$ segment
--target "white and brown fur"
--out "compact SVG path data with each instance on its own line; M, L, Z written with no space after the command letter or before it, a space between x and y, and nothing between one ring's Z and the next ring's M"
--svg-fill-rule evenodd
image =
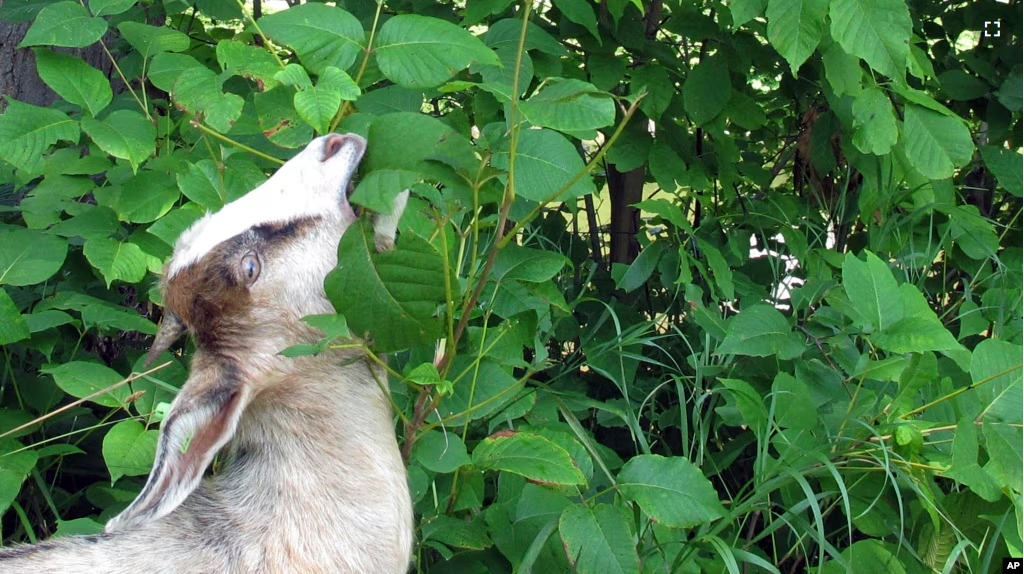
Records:
M389 399L379 383L385 376L354 351L329 350L315 357L285 358L278 353L292 344L316 342L321 334L299 320L305 315L335 312L323 291L324 276L335 266L338 240L356 217L344 192L366 148L360 136L333 134L316 139L261 186L217 212L198 221L179 238L163 279L165 317L149 356L159 356L187 329L197 342L190 373L164 421L153 471L138 498L106 525L105 533L0 549L0 571L5 574L398 573L407 571L413 540L412 510L405 471L396 441ZM406 192L395 201L395 213L377 219L377 245L390 247ZM224 470L209 478L202 477L218 451L225 457Z

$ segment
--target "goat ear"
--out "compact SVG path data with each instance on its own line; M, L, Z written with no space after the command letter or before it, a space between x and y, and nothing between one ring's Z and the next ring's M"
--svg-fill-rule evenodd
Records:
M158 444L153 470L138 497L121 513L107 523L106 531L111 532L129 529L165 516L177 508L198 486L207 468L217 453L234 435L240 416L250 400L250 390L227 370L198 355L193 361L192 373L175 400L165 420Z
M390 251L393 248L399 220L406 206L410 191L405 189L394 198L392 209L390 214L377 214L373 220L373 224L375 239L375 246L378 252Z

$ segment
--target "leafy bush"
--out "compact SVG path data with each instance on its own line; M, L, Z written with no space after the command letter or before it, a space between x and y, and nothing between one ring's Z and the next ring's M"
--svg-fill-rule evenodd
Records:
M5 542L96 530L136 495L151 465L161 413L184 378L189 348L161 357L162 368L139 372L160 303L155 281L176 237L191 221L252 189L315 134L338 130L364 134L371 143L352 202L381 211L407 186L413 191L396 252L376 255L357 228L346 234L326 290L353 333L371 333L374 351L391 353L393 395L419 521L418 572L989 571L1001 556L1022 555L1021 212L1021 58L1019 9L1001 3L904 3L899 0L708 0L698 3L558 0L533 6L501 0L308 3L254 20L231 2L6 1L0 20L31 23L20 47L33 50L40 76L61 98L47 109L9 99L0 121L0 178L12 196L0 217L0 392L0 508ZM116 66L114 79L57 49L100 42ZM610 241L634 242L626 257L601 245L611 217ZM615 224L631 219L640 226L622 236Z

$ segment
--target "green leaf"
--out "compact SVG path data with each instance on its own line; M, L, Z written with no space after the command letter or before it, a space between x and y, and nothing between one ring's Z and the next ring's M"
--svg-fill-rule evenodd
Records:
M420 163L431 156L445 141L458 137L451 128L435 118L418 113L405 112L388 114L374 119L370 126L368 138L373 144L368 149L361 168L370 172L381 169L402 169L414 170L420 167Z
M134 420L121 420L111 428L104 437L102 447L103 457L111 476L111 484L115 483L121 476L138 476L148 474L152 467L155 457L158 435L158 430L146 430L142 424Z
M546 281L550 279L564 268L569 261L563 256L556 252L528 248L516 245L510 245L499 253L494 265L491 276L493 280L498 281L518 280L535 283Z
M727 106L732 90L727 67L723 58L715 57L709 57L700 62L690 73L683 86L683 104L685 109L696 124L701 125L705 124L716 117Z
M789 63L792 74L796 77L799 68L815 50L825 29L826 16L830 0L768 0L765 14L768 20L767 34L770 42Z
M13 301L8 294L5 289L0 288L0 345L5 345L29 338L31 333L25 319L21 314Z
M616 481L620 493L627 499L637 503L650 518L659 524L675 528L690 528L712 521L725 515L725 511L712 484L693 463L683 457L665 457L658 455L639 455L629 460L619 473Z
M735 0L729 3L729 8L731 12L733 23L733 30L736 30L744 24L763 14L766 8L767 0Z
M137 245L106 238L92 238L86 242L83 251L89 262L101 272L109 289L113 281L119 280L129 283L138 283L145 275L147 268L147 257Z
M611 125L615 119L615 105L610 96L597 90L592 84L578 80L558 78L553 78L539 92L526 101L520 104L520 109L529 121L536 126L550 128L565 132L589 130Z
M176 179L177 186L181 193L201 207L211 212L219 210L225 203L226 192L224 188L223 175L216 162L210 159L203 159L195 163L188 163L186 169L178 171Z
M474 361L472 355L460 356L453 362L450 372L460 373L453 382L453 392L440 403L436 414L448 424L456 426L464 424L468 420L474 420L486 417L500 410L516 398L516 392L522 385L508 373L510 369L492 360L486 359Z
M987 422L982 425L983 434L986 442L986 450L989 456L989 463L985 465L985 470L996 479L1002 488L1019 489L1024 482L1024 474L1022 470L1024 466L1024 450L1022 446L1024 439L1020 428L1009 424L995 424Z
M899 82L903 82L909 49L912 22L907 4L902 0L832 0L829 5L829 13L831 20L831 35L847 53L855 55L866 61L873 69Z
M156 127L141 114L131 110L116 110L102 120L82 118L82 128L100 148L115 157L129 161L134 171L155 152Z
M125 21L118 25L118 29L126 41L134 47L145 59L162 52L181 52L187 50L190 44L190 39L186 34L165 26L154 26L132 21Z
M100 39L107 30L107 23L104 19L90 16L81 3L71 0L66 0L45 6L38 14L17 48L43 45L79 48L91 45Z
M731 301L735 297L733 275L732 270L721 253L719 248L702 239L698 238L698 246L704 255L713 274L714 280L720 291L723 298L727 301Z
M172 92L174 88L174 83L185 70L205 67L190 55L163 52L156 54L153 58L148 70L148 78L153 85L166 92Z
M904 316L883 330L870 335L872 343L884 350L899 354L914 352L945 351L961 349L961 346L952 335L941 323L930 309L926 310L931 316L924 315L918 316ZM901 287L917 290L912 286L905 285Z
M1001 495L998 487L989 474L983 471L978 462L979 446L975 421L965 416L958 423L953 437L951 465L944 475L965 485L984 499L990 501L998 500Z
M125 377L110 368L95 362L73 361L59 365L49 365L41 368L39 372L51 375L58 386L73 397L83 398L116 385L122 381ZM129 394L128 385L121 385L106 392L93 397L91 401L106 407L118 407L123 405Z
M575 147L561 135L556 132L545 129L521 131L515 162L515 195L538 202L550 199L559 200L582 196L594 192L593 182L589 176L584 176L573 184L568 190L556 197L551 197L586 167ZM509 157L506 141L504 146L496 152L492 160L492 165L499 169L509 170Z
M811 397L810 389L803 381L785 372L779 372L775 377L772 387L775 402L774 417L776 424L783 428L791 428L811 430L817 423L817 409Z
M861 82L863 75L859 58L847 53L837 43L830 43L828 47L823 50L822 59L825 70L826 78L837 96L848 95L855 95L861 88Z
M964 101L976 99L984 96L989 92L989 88L986 83L974 76L969 75L965 71L958 69L951 69L944 72L938 76L942 91L946 93L951 99L956 100Z
M889 153L892 147L896 143L898 135L896 120L890 100L882 90L876 87L870 87L862 90L854 96L852 109L854 117L853 125L855 130L853 142L857 149L866 154L885 155Z
M438 86L472 63L498 65L498 56L477 38L464 29L443 20L410 14L403 14L391 18L381 27L375 52L381 73L387 78L402 86L410 88L429 88Z
M103 73L78 58L44 49L35 49L37 70L41 79L66 101L78 105L94 117L111 102L112 93L109 81Z
M318 3L306 3L265 16L259 20L260 27L269 37L294 49L303 65L316 75L321 75L329 65L345 71L352 65L363 48L364 32L361 24L352 14L340 8Z
M88 5L94 16L114 15L123 13L135 5L138 0L90 0Z
M1022 157L1020 152L994 146L981 146L980 152L986 166L997 179L999 186L1017 197L1021 197L1024 190L1024 184L1022 184Z
M744 309L729 321L725 339L716 351L719 355L736 354L750 356L776 356L783 361L798 357L804 350L803 337L795 333L786 317L773 307L765 304L759 304Z
M317 86L334 89L340 93L342 100L349 101L354 101L358 99L361 94L361 90L352 77L344 71L332 66L328 66L318 79Z
M1021 405L1024 400L1022 396L1022 350L1021 345L993 339L985 339L976 346L971 357L970 370L972 382L976 387L974 392L981 402L983 410L979 418L989 422L1001 422L1020 425L1022 421Z
M59 140L77 143L79 136L79 124L64 113L58 110L34 106L6 97L8 107L0 117L0 158L18 168L34 174L41 173L44 164L42 155L48 148Z
M569 20L586 28L595 39L599 45L602 45L602 38L598 30L598 21L591 2L584 0L553 0L554 4L563 15Z
M634 262L628 266L616 264L624 272L617 274L613 268L613 277L616 282L616 288L621 289L628 293L641 287L650 277L657 265L663 252L667 249L667 243L662 241L655 241L643 249Z
M221 90L221 82L212 71L204 67L189 68L181 72L175 81L172 96L177 103L187 111L197 115L215 129L221 132L228 132L232 125L240 116L244 102L242 98L232 93L225 94Z
M715 409L729 425L738 426L744 425L752 429L757 437L762 437L766 431L768 420L768 412L763 399L750 383L739 379L720 378L719 382L729 391L723 393L728 402L726 406Z
M315 86L304 89L295 94L294 99L295 108L301 118L309 124L320 134L324 134L330 131L330 125L341 104L342 99L339 91L330 87Z
M0 439L0 513L5 513L12 503L17 497L24 481L35 466L38 458L36 451L25 447L20 443L10 438Z
M907 158L915 169L928 178L937 180L951 177L956 169L965 165L971 160L974 152L974 144L969 131L961 119L947 116L919 106L908 104L904 111L904 133Z
M841 555L847 564L853 565L854 570L858 572L884 572L888 574L906 574L906 570L897 557L888 550L881 541L873 539L867 539L856 542L844 550ZM845 574L850 571L846 566L836 561L829 561L822 569L822 574Z
M225 71L253 80L261 92L271 89L279 84L274 76L282 70L275 57L264 48L253 46L234 40L222 40L217 44L216 53L218 62Z
M842 267L843 287L857 315L851 318L863 329L872 330L883 330L903 317L901 298L897 284L887 264L870 252L865 252L866 261L861 261L851 253L846 254Z
M632 518L625 508L604 504L597 504L593 509L584 504L575 504L565 509L559 519L559 533L574 572L582 574L640 574L640 562L629 524Z
M439 515L424 520L420 526L421 542L438 542L450 547L477 550L483 550L493 545L481 516L472 521L445 515Z
M363 177L350 197L352 203L365 207L377 213L390 213L393 209L395 197L404 190L408 189L421 179L421 175L414 171L385 169L370 172Z
M416 442L414 452L415 459L425 468L431 471L439 473L450 473L465 465L472 464L466 446L460 437L454 432L445 432L434 430L426 433L419 437Z
M99 204L112 208L123 222L144 223L155 221L167 213L178 200L180 195L174 181L165 173L144 170L122 184L97 189L95 195Z
M527 432L504 431L481 441L476 447L472 455L473 464L477 467L486 470L504 471L523 476L535 482L556 485L581 485L585 483L585 478L566 450L547 438Z
M362 223L348 228L340 243L338 267L329 274L325 282L325 290L339 313L344 315L352 332L360 336L369 332L376 352L398 351L414 345L430 343L440 335L440 321L435 315L445 296L445 280L442 259L430 244L412 234L405 234L392 251L378 254L374 251L372 234L367 233ZM388 322L381 322L380 317L388 317Z
M6 284L17 286L33 285L45 281L54 275L63 265L67 251L67 241L59 237L55 237L36 230L14 228L0 229L0 285Z

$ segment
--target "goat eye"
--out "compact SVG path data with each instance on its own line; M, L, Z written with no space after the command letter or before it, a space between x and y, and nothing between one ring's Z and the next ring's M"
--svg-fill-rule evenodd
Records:
M252 285L260 275L261 269L261 264L256 252L250 251L243 256L241 260L241 273L243 278L247 285Z

